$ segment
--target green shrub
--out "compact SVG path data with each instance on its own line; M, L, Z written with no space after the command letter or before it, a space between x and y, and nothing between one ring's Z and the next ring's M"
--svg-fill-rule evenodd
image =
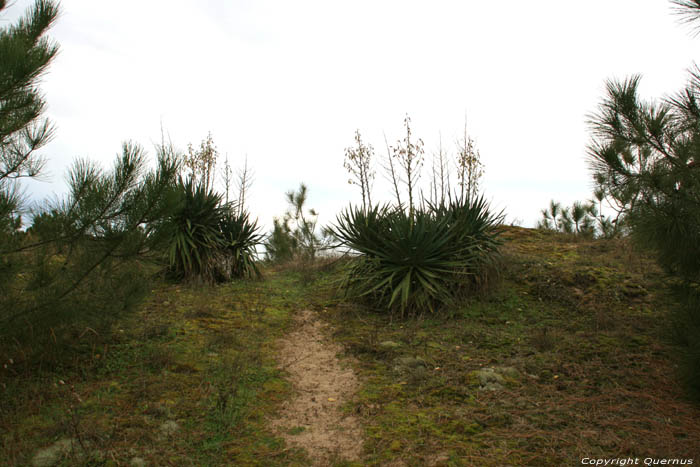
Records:
M328 243L324 232L320 235L316 232L318 213L313 209L306 210L306 202L308 198L308 187L302 182L297 191L291 190L285 193L288 206L282 219L274 218L272 231L265 242L266 257L269 261L279 263L286 263L300 260L305 263L312 264L320 251L326 249Z
M166 226L169 231L170 240L168 250L170 270L175 277L186 279L203 279L210 282L215 279L216 271L217 254L224 246L224 239L219 227L220 222L224 214L224 210L221 206L221 196L210 190L206 190L202 183L195 184L191 178L184 182L181 177L175 188L178 198L178 205Z
M381 309L399 312L403 315L420 313L424 311L434 312L443 305L452 302L461 292L477 283L487 265L495 259L500 244L497 227L502 219L502 214L493 215L482 196L472 201L453 201L414 210L413 217L402 208L379 206L365 210L350 207L338 216L336 224L330 230L340 243L357 254L348 264L344 277L343 287L348 297L368 299Z
M256 265L257 257L257 253L256 246L263 242L263 235L259 232L259 228L256 221L251 221L247 212L233 212L229 211L219 220L219 227L223 237L224 241L223 249L227 257L227 271L230 276L238 278L245 277L260 277L260 272Z
M56 342L69 327L102 331L125 311L129 310L148 289L148 278L154 272L153 261L160 258L161 243L151 227L170 213L170 197L177 166L174 155L165 148L159 148L157 169L149 171L145 152L137 145L126 143L112 170L104 170L89 161L76 161L69 174L69 194L63 199L36 208L31 228L26 232L15 232L7 243L0 237L0 340L31 343L38 352L48 340Z
M188 280L202 280L206 282L226 281L232 278L257 277L261 274L255 264L257 258L256 246L262 242L263 237L259 232L257 221L251 221L248 212L234 210L230 205L222 204L221 196L205 186L202 182L194 182L191 177L185 181L180 179L175 188L178 204L171 217L163 227L169 239L168 254L170 271L176 278Z
M289 223L286 219L273 218L273 229L268 236L265 243L266 257L267 261L282 263L291 261L296 256L299 249L298 240L292 233Z

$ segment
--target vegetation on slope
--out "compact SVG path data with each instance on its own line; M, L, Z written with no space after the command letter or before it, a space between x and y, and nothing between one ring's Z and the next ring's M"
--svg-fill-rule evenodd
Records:
M253 281L209 287L161 284L133 316L120 320L109 334L76 330L74 345L57 347L54 359L38 362L22 358L32 352L23 346L10 346L0 349L4 368L0 368L0 390L3 403L0 407L1 459L3 465L29 465L41 448L52 445L58 440L73 439L73 448L65 453L62 465L128 465L133 458L141 458L151 465L252 465L262 458L274 463L303 462L303 453L286 450L281 442L266 427L266 420L290 391L282 373L276 368L275 341L287 328L292 312L305 305L299 288L291 278L269 275L267 282Z
M266 422L291 394L284 372L276 369L275 339L284 333L295 310L311 307L336 328L335 337L354 358L362 388L345 409L360 416L366 435L362 464L375 466L400 459L409 464L464 465L558 465L576 463L584 456L697 457L700 428L700 408L686 399L675 364L673 345L667 340L672 280L624 240L585 240L552 232L511 228L504 233L504 266L499 284L492 284L491 291L454 306L447 313L400 320L339 301L336 271L320 268L313 283L303 285L309 278L292 270L266 270L266 282L247 281L204 288L162 283L133 317L120 319L110 335L76 331L74 345L44 363L23 360L21 346L1 348L3 363L0 388L4 402L0 416L3 458L10 465L26 465L39 449L64 438L81 439L84 445L67 454L66 465L124 465L137 456L154 465L181 464L216 465L306 465L305 453L288 448L269 431ZM485 376L483 369L494 368L501 378ZM171 433L161 428L168 422L178 423Z
M686 458L700 455L697 442L700 435L700 409L687 400L675 364L675 350L669 340L669 280L650 258L636 252L626 240L585 240L552 232L512 228L507 230L502 283L482 298L475 298L452 309L450 315L429 315L406 321L396 321L358 307L325 305L329 312L324 315L337 327L336 337L355 358L364 387L348 410L361 414L367 433L366 462L375 465L402 460L412 465L577 465L581 458L618 456Z

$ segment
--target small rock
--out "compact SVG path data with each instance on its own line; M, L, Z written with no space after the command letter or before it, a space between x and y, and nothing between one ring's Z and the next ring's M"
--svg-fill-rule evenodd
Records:
M477 378L481 386L485 386L491 383L495 383L501 385L505 383L505 378L500 374L495 371L494 368L482 368L484 369L473 371L473 376Z
M173 421L167 421L162 424L161 423L160 429L163 435L170 436L176 433L180 428L179 424L177 422Z
M427 367L427 363L422 358L418 357L398 357L395 362L398 366L410 368Z
M32 467L49 467L58 463L61 459L70 454L74 446L77 442L73 439L65 438L57 441L50 446L39 450L32 459Z
M516 368L512 367L497 367L493 370L498 373L499 373L507 378L516 379L520 378L520 374L519 372Z
M406 356L397 358L394 362L394 372L398 373L405 376L408 375L410 378L420 380L425 378L428 374L428 366L426 361L419 357L412 357Z
M485 390L492 391L501 390L506 383L510 382L512 383L520 377L519 371L513 367L489 367L471 372L471 375L478 380L481 390Z

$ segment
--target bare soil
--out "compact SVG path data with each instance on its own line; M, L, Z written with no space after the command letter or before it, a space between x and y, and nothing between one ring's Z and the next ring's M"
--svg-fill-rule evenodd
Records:
M336 355L343 349L329 338L326 326L313 311L305 310L297 313L297 328L280 341L280 367L287 372L296 394L283 407L278 418L272 421L272 427L289 445L304 448L314 465L328 465L332 462L358 460L362 451L362 432L357 418L343 412L342 407L351 400L359 385L355 374L349 365L343 365Z

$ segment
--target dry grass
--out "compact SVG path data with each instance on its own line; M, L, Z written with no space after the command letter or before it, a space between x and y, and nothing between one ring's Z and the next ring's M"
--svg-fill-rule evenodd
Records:
M243 282L215 287L160 285L132 317L119 321L110 334L78 333L72 345L62 348L52 362L27 360L22 357L22 345L1 349L5 361L12 360L8 368L0 371L0 387L3 402L0 408L1 465L28 466L37 450L65 437L77 440L74 450L66 455L62 465L128 465L133 457L140 457L151 465L225 465L233 459L245 465L264 457L280 463L303 462L303 453L285 448L284 442L267 429L266 421L289 392L289 387L277 368L272 344L286 329L291 313L303 302L298 290L289 279L273 276L266 282ZM163 430L164 423L175 422L177 427L171 434Z
M352 409L362 415L368 435L366 461L369 465L402 462L408 465L579 465L582 457L696 458L700 455L700 408L688 400L678 377L669 336L667 280L651 259L634 251L625 241L591 241L520 228L507 228L502 284L488 296L466 302L452 313L453 317L427 316L417 320L399 322L352 307L338 305L329 316L339 331L336 336L359 361L357 371L366 383ZM496 391L482 390L474 374L483 367L514 367L520 374ZM417 357L427 363L420 371L404 371L396 364L407 357Z
M334 325L336 339L353 358L361 386L355 398L343 407L360 419L365 435L362 465L579 465L582 457L693 458L700 461L700 407L688 400L677 374L675 350L669 342L669 281L650 258L638 253L627 242L579 240L557 234L513 227L507 228L502 269L489 294L468 299L445 315L429 315L402 321L337 301L333 265L267 270L265 282L244 282L213 288L158 286L136 315L121 321L108 336L77 329L72 346L49 360L31 361L27 346L9 345L0 351L7 368L0 368L0 404L1 464L26 466L37 449L62 438L80 438L88 455L79 446L63 465L127 465L134 456L157 465L308 465L306 453L289 447L269 429L269 419L292 394L271 343L286 332L293 311L312 306ZM518 371L494 391L484 390L475 372L487 367L511 367ZM164 436L160 428L167 421L178 422L178 432Z

